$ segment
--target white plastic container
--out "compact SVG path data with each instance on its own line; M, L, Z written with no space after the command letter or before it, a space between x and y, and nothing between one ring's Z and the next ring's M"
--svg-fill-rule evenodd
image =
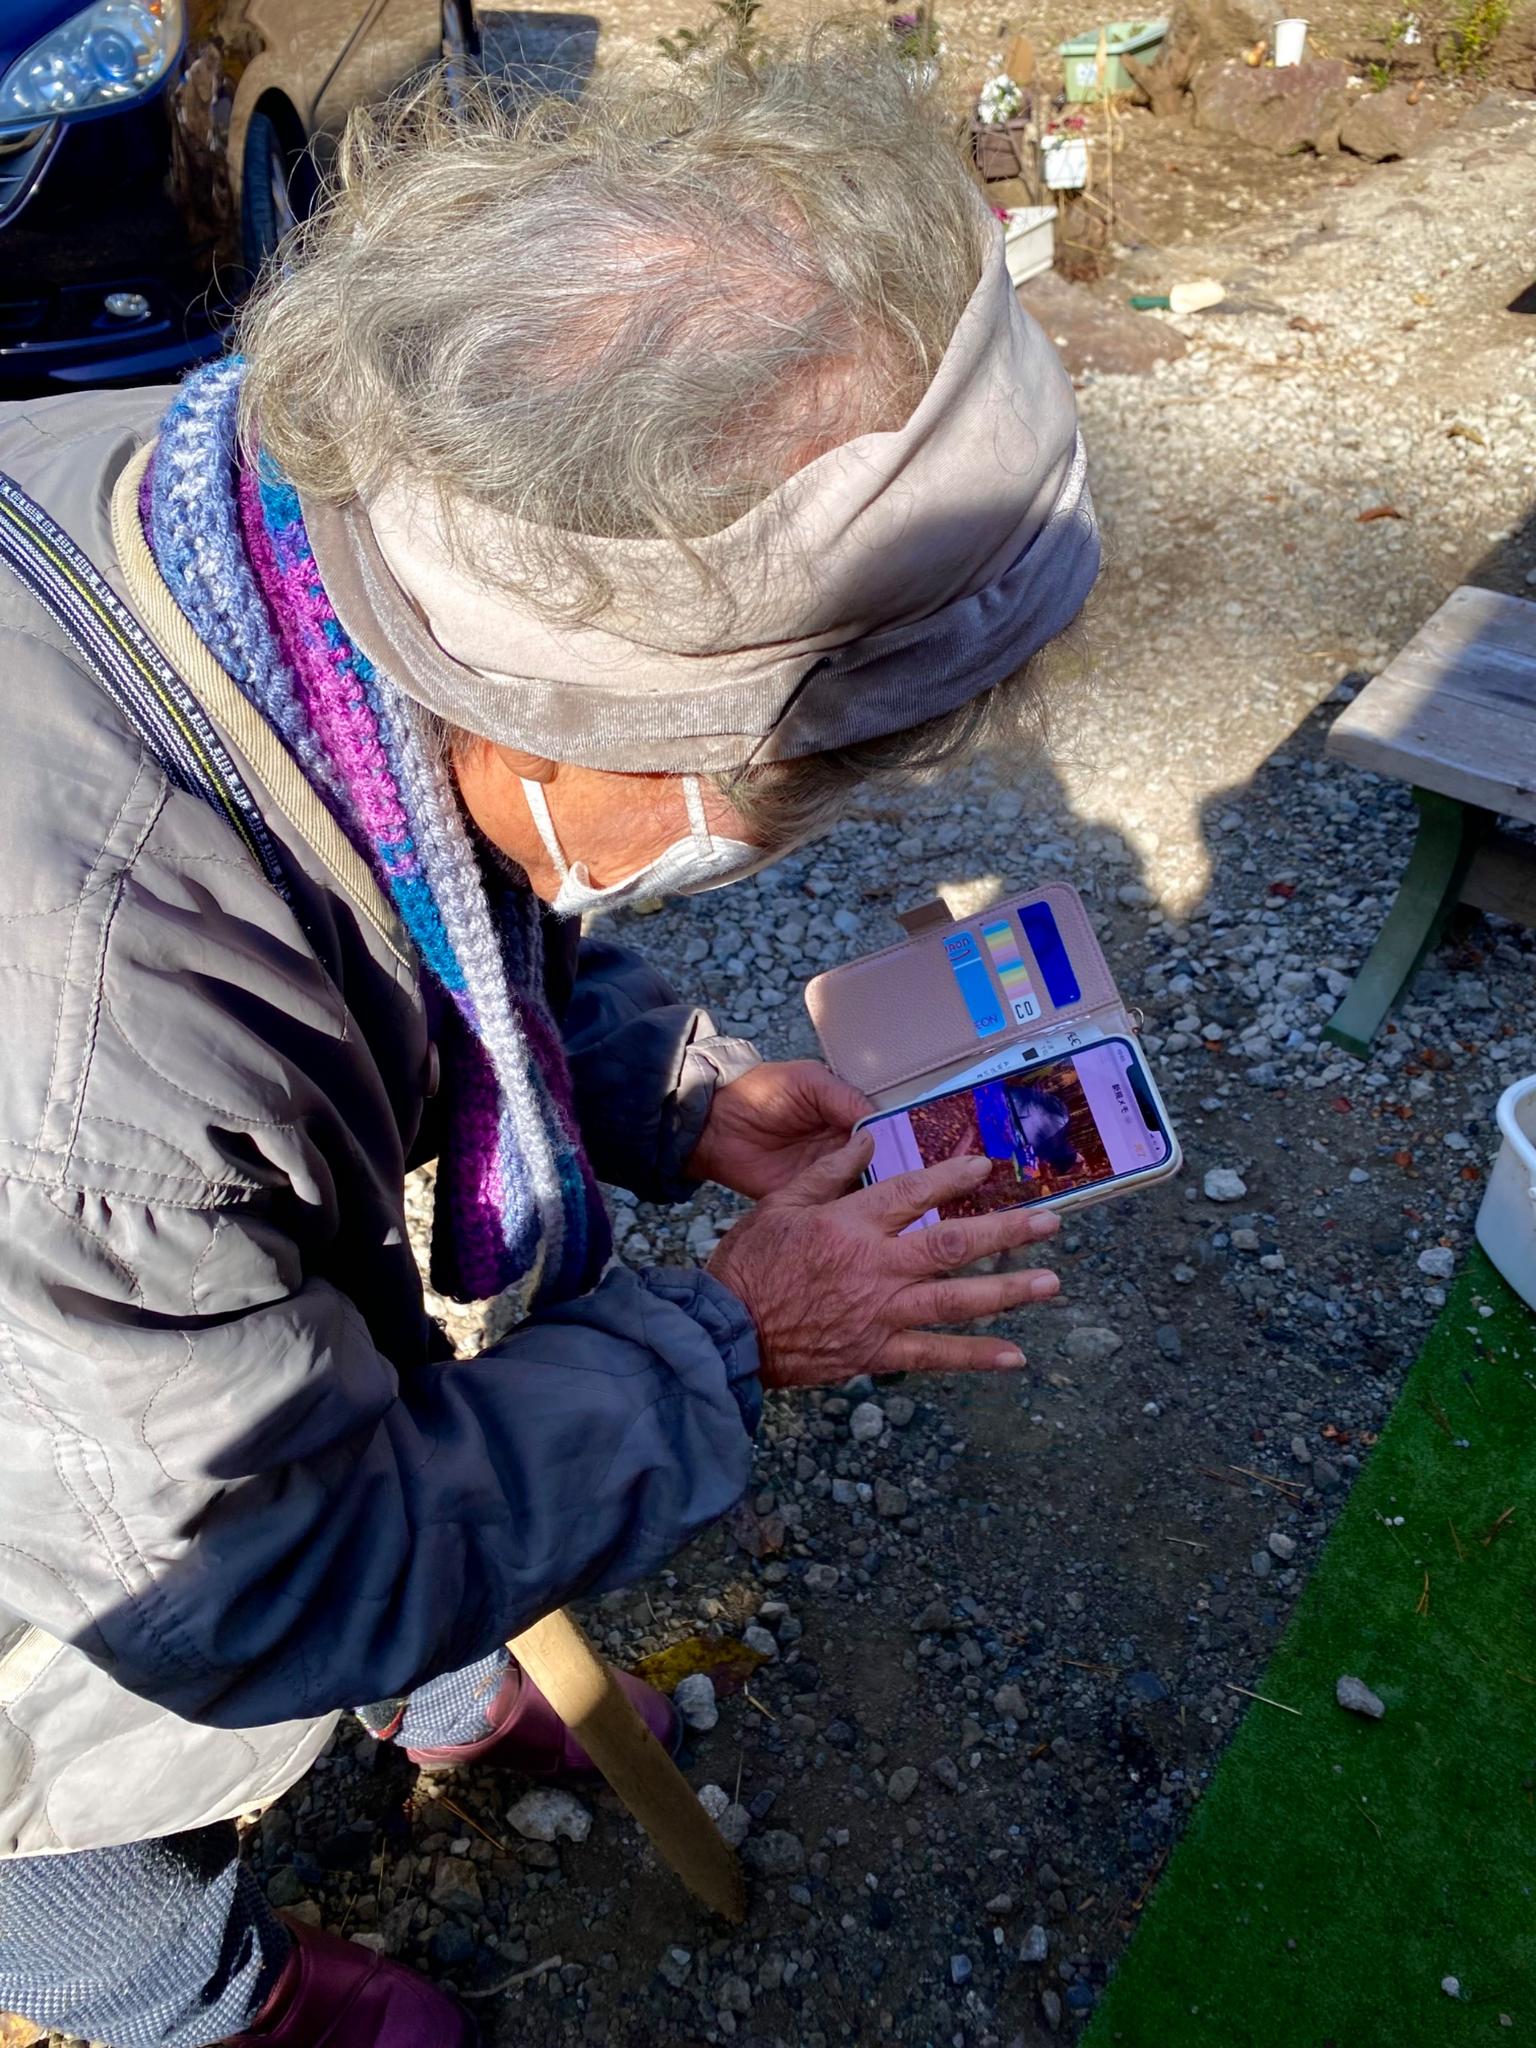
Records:
M1297 66L1303 61L1308 31L1308 20L1299 18L1288 18L1274 22L1273 29L1274 64L1276 68Z
M1048 189L1074 190L1086 187L1088 170L1088 142L1086 137L1074 135L1048 134L1041 139L1044 183Z
M1006 266L1011 281L1016 287L1051 268L1054 258L1054 231L1057 210L1049 205L1007 209L1004 225Z
M1512 1083L1501 1095L1496 1114L1503 1139L1476 1219L1476 1238L1504 1278L1531 1308L1536 1309L1536 1077L1536 1073Z

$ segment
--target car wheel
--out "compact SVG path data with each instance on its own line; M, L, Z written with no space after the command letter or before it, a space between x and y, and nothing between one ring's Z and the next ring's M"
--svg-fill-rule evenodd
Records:
M285 235L305 217L313 199L315 186L311 161L304 150L290 148L274 115L259 107L252 115L246 134L242 178L242 247L246 270L252 279L275 254Z

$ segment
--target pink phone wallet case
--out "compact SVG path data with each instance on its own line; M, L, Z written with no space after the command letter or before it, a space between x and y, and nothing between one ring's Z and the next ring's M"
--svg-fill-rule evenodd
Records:
M1042 1053L1086 1039L1135 1031L1076 890L1066 883L1010 894L980 913L957 919L938 901L901 915L908 938L884 950L822 973L806 986L806 1005L828 1064L882 1107L895 1107L937 1090L950 1077L1021 1044L1038 1045Z

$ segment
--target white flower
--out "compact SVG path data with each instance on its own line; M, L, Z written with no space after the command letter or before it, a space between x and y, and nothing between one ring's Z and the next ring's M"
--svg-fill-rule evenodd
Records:
M1016 116L1021 109L1023 98L1022 90L1007 74L999 73L988 80L978 98L978 118L986 125L1001 125Z

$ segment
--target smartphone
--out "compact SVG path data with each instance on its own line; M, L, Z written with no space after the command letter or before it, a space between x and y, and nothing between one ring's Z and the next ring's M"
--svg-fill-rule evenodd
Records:
M979 1185L924 1215L908 1228L925 1228L941 1220L1036 1204L1073 1207L1168 1176L1179 1166L1179 1151L1158 1091L1134 1041L1124 1036L1108 1036L1065 1053L1026 1064L1002 1076L937 1094L899 1109L878 1112L856 1126L873 1132L875 1150L864 1180L868 1184L957 1157L984 1156L994 1163Z

